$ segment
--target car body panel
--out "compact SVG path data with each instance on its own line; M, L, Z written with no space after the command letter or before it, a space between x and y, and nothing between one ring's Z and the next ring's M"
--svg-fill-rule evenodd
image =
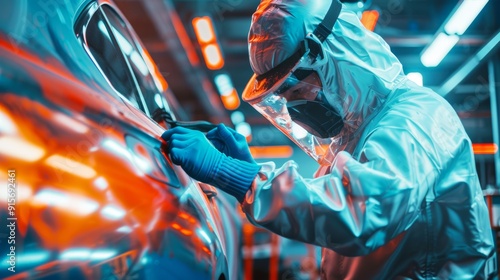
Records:
M62 279L75 278L80 279L125 278L148 279L215 279L228 277L227 242L233 242L224 229L227 217L221 218L218 204L223 198L208 198L196 181L191 179L163 153L161 134L165 129L117 93L83 47L73 28L79 18L91 5L104 4L116 10L112 2L106 1L20 1L10 8L16 20L3 18L0 22L0 140L0 180L8 182L8 170L15 170L16 194L13 215L7 211L10 194L6 192L0 195L0 219L15 218L15 272L7 270L11 266L10 247L0 247L0 278L15 279L33 278ZM160 93L168 100L172 97L153 63L143 54ZM0 232L7 236L11 233L5 228Z

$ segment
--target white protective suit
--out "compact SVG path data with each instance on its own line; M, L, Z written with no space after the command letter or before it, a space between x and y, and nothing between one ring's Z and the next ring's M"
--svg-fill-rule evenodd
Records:
M365 29L355 14L343 9L334 26L332 33L323 44L328 60L319 73L330 104L338 108L346 124L338 137L349 141L337 141L343 145L331 146L334 155L333 164L320 168L315 179L302 178L297 171L297 163L290 161L279 169L272 164L264 164L242 203L243 209L250 221L282 236L323 247L321 279L484 279L496 273L496 255L487 209L477 177L471 143L452 107L441 97L431 90L417 85L406 78L401 65L381 37ZM297 44L322 21L332 1L316 0L263 0L253 16L249 37L250 62L257 76L270 70L293 53Z

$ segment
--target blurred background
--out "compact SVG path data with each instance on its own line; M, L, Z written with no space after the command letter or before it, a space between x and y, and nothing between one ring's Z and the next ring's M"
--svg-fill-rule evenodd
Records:
M182 107L181 118L185 120L208 120L215 123L222 122L233 127L246 136L258 161L274 161L279 165L291 159L301 163L300 172L305 176L312 176L318 165L247 104L241 101L241 93L252 74L248 59L247 37L252 15L260 1L252 0L115 0L118 6L128 19L144 43ZM500 1L496 0L369 0L365 1L341 1L357 13L365 26L383 37L404 66L404 70L412 80L434 90L446 98L458 113L474 145L476 164L481 184L486 194L496 194L495 190L499 185L497 178L500 173L498 115L500 84L500 58L499 54L500 32ZM318 251L268 234L251 227L246 227L246 265L258 279L258 275L287 275L286 269L293 267L307 273L308 263L318 263ZM496 213L492 213L493 224L498 225ZM294 255L306 255L311 257L294 259Z

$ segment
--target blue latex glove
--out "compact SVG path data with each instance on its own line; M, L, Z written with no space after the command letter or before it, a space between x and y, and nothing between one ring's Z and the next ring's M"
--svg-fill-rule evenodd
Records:
M260 168L257 164L243 161L229 157L217 150L201 132L181 127L175 127L164 132L162 137L167 143L167 151L170 155L173 163L181 166L188 175L197 180L214 186L234 196L238 201L242 202L246 193L251 185Z
M256 163L250 152L247 142L245 137L237 132L231 128L226 127L225 125L221 123L218 126L207 133L206 136L217 149L218 150L226 155L231 157L237 159L251 163Z
M176 127L165 132L162 136L168 143L167 148L172 160L175 164L179 165L193 178L199 181L207 183L214 177L215 170L220 163L222 156L222 154L214 148L206 138L202 132L196 131L181 127Z

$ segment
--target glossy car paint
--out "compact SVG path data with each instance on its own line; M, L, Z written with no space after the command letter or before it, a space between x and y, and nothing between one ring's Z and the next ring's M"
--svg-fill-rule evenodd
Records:
M10 232L4 226L1 230L0 279L100 279L105 278L162 279L228 279L230 274L234 275L237 263L230 263L237 258L235 222L227 213L234 205L221 196L210 186L201 187L164 155L160 135L165 130L120 95L110 84L86 51L74 28L78 20L92 9L100 10L100 5L107 5L121 15L111 1L30 1L22 0L9 3L2 13L9 11L9 16L0 18L0 179L2 184L8 180L8 170L16 170L16 191L13 215L8 211L9 194L4 190L0 195L0 221L15 217L15 262L9 263L11 250L5 242ZM137 41L160 94L167 100L174 102L165 82L147 54ZM234 257L228 260L228 254Z

